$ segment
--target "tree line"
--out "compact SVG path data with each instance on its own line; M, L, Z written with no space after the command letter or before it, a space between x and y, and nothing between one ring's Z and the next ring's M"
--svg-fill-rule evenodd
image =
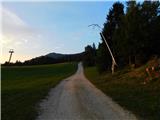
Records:
M6 62L2 65L5 66L20 66L35 65L39 65L50 64L54 64L68 62L77 62L82 61L82 60L84 57L84 52L80 53L74 54L63 55L62 57L58 58L54 58L47 56L41 56L33 58L29 60L27 60L23 62L17 60L15 63L10 63Z
M127 65L134 65L135 67L141 65L147 61L153 56L160 56L160 36L159 38L160 32L160 5L159 1L145 1L140 3L136 3L136 1L130 1L126 2L126 8L124 11L124 6L123 4L119 2L115 2L111 8L110 9L108 14L107 15L102 31L102 33L107 41L113 53L115 58L118 65L118 67L123 67ZM100 72L106 71L106 70L110 69L112 61L112 60L109 53L105 43L103 39L101 39L102 43L99 43L96 53L92 59Z

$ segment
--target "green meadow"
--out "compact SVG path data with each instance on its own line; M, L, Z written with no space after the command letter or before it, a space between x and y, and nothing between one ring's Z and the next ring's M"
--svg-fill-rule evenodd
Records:
M2 120L34 120L36 117L38 113L38 103L47 96L50 89L51 88L55 87L60 81L69 76L75 72L77 68L77 64L75 63L62 63L64 64L60 64L32 66L3 67L1 69L2 76L1 80L1 101L2 99L1 107L1 116Z
M131 70L127 68L118 71L113 75L110 73L99 74L97 71L96 67L89 67L85 68L85 73L87 77L95 86L101 90L119 104L125 108L131 111L141 120L160 120L160 78L158 78L146 84L143 84L144 81L146 77L145 74L145 65L141 67L133 70Z

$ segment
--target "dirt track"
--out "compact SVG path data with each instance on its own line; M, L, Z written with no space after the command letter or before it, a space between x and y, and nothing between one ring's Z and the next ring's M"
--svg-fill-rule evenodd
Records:
M115 103L109 97L104 94L86 79L83 73L83 67L81 63L79 63L77 72L72 76L64 80L55 88L51 89L51 90L47 98L40 103L40 112L38 118L37 116L37 120L136 120L136 117L132 114L125 110Z

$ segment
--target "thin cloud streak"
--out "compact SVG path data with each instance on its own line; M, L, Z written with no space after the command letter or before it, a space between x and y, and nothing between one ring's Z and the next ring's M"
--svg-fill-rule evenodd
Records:
M45 38L45 34L41 31L31 27L28 25L27 24L27 23L14 13L10 11L6 8L2 7L2 27L1 44L3 47L2 51L2 55L3 57L8 55L9 48L10 49L15 49L16 56L20 56L20 54L24 56L29 56L33 57L34 55L38 55L37 51L41 51L41 48L44 46L40 46L42 45L38 43L42 42ZM22 58L16 59L19 57L14 57L16 58L15 60L13 56L13 61L20 60ZM1 60L0 62L3 62L7 60L5 60Z

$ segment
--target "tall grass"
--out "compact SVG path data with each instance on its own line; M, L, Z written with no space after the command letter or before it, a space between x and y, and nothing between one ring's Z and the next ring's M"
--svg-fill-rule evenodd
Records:
M145 78L143 74L140 74L144 72L144 67L143 67L133 70L124 69L117 72L113 75L112 75L109 73L99 75L95 67L85 68L85 73L87 77L94 85L100 89L106 94L113 98L115 101L125 108L131 111L136 114L138 118L146 120L160 120L160 78L159 78L156 80L146 84L143 84L143 82ZM137 72L138 74L138 75L136 74Z

